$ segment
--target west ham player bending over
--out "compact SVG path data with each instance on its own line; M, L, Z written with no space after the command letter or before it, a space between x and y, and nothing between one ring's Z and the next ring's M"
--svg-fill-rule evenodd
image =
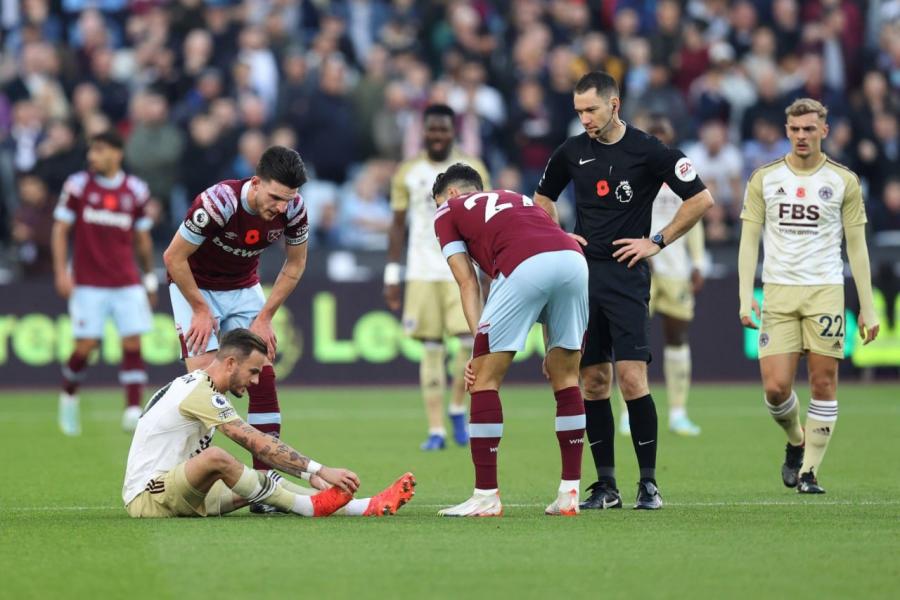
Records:
M286 147L274 146L266 150L260 159L253 177L243 180L228 180L215 184L197 196L163 256L171 282L169 286L175 322L188 372L205 368L213 361L218 344L217 335L238 328L248 328L266 342L269 361L274 359L277 342L271 323L274 314L298 283L306 267L308 226L306 207L297 190L308 180L299 153ZM279 437L281 417L275 386L275 372L270 364L262 368L258 383L248 387L249 395L248 423L262 431ZM259 256L267 247L283 237L285 241L286 259L267 300L264 296L257 273ZM254 456L254 468L265 470L269 467Z
M557 496L544 512L550 515L576 515L579 511L579 488L585 419L583 402L578 383L581 346L588 319L588 269L578 243L556 225L548 215L527 196L506 190L484 192L481 177L473 168L457 162L436 178L432 192L438 207L434 221L436 236L460 289L463 310L475 341L471 365L475 379L471 385L470 444L475 471L475 490L470 500L438 512L442 516L502 516L497 477L497 452L503 428L502 409L498 390L517 350L522 350L533 323L543 322L548 351L545 365L557 403L556 429L562 460L562 474ZM478 283L472 260L494 279L483 311Z

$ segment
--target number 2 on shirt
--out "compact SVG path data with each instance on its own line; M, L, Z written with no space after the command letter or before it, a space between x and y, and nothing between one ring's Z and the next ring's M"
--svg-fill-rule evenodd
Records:
M471 195L465 200L464 205L467 210L471 210L476 206L478 201L482 199L486 199L485 208L485 222L488 222L493 216L502 211L513 207L512 203L508 202L497 204L499 198L499 194L492 192L483 192ZM523 206L533 206L533 201L529 196L521 195Z

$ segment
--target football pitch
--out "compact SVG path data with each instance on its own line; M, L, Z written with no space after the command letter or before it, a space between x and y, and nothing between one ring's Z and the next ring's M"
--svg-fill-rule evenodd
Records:
M417 449L424 435L424 417L415 388L282 389L283 438L322 463L354 469L362 478L364 495L374 494L404 471L413 470L419 483L414 500L394 517L305 519L291 516L255 516L244 510L221 519L130 520L121 505L121 485L130 438L119 429L121 394L114 390L82 392L84 434L66 439L55 429L56 392L10 392L0 395L0 454L3 466L0 490L0 598L192 598L196 597L457 598L471 597L558 598L595 597L666 598L893 598L900 580L900 470L897 466L900 431L900 386L841 386L840 419L819 479L828 494L801 497L780 482L784 437L763 408L760 386L695 386L691 398L691 416L704 428L701 437L688 439L661 432L658 477L666 508L657 512L631 511L638 477L630 438L617 437L618 479L626 509L583 513L576 518L545 517L542 509L554 498L560 470L552 395L543 387L512 387L503 391L505 428L499 460L505 515L498 519L441 519L436 510L468 498L474 481L468 449L455 447L429 455ZM591 462L585 447L583 488L593 481ZM665 425L665 395L655 386L661 424ZM217 435L217 443L246 456ZM237 400L238 412L246 413L245 401ZM805 407L809 393L799 389Z

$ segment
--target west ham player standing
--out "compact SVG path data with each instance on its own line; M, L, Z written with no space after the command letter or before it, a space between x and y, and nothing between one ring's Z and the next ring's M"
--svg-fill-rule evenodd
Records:
M122 339L123 357L118 379L126 391L126 406L121 425L127 431L133 431L141 412L140 406L143 387L147 380L141 353L140 335L153 327L148 293L154 303L158 284L153 268L152 241L149 232L152 222L146 211L149 194L147 185L139 179L122 171L123 141L115 132L104 132L91 138L87 155L88 169L70 176L65 183L54 215L55 221L52 234L52 249L56 288L61 297L68 298L75 348L63 369L63 388L59 402L59 426L65 435L78 435L81 431L78 392L91 352L98 347L107 317L112 318ZM72 269L68 270L68 236L74 230ZM143 271L143 283L135 264L136 256Z
M171 282L169 287L175 320L188 372L204 369L213 361L218 344L217 335L237 328L248 328L266 341L270 361L274 358L277 344L271 322L275 313L298 283L305 269L307 254L308 220L305 205L298 191L308 178L299 153L286 147L272 146L264 152L256 167L255 175L249 179L221 181L200 193L189 208L187 216L163 256ZM269 364L262 368L257 385L249 386L248 423L261 430L279 437L281 421L273 367ZM267 300L264 296L257 273L259 256L266 248L284 237L286 259ZM254 468L267 469L267 464L254 457Z
M816 477L835 428L838 413L837 390L839 360L844 356L844 315L842 237L846 239L847 255L860 301L859 332L865 345L876 339L879 329L872 293L870 267L865 238L866 213L857 175L822 154L821 145L828 132L827 109L815 99L800 98L786 108L786 131L792 147L788 156L756 169L748 181L741 217L743 221L739 256L740 318L744 327L759 328L760 367L767 409L787 436L786 457L782 469L783 483L801 493L825 493ZM809 404L805 430L800 426L800 410L796 392L792 389L800 355L806 355L812 397ZM751 320L751 313L760 318L760 309L752 294L761 235L765 254L763 265L763 308L759 327Z
M503 430L502 408L498 389L517 351L522 350L534 322L544 323L548 350L545 365L556 399L556 432L562 459L562 476L556 499L544 511L551 515L577 515L584 430L584 405L578 383L581 348L587 323L588 268L578 243L562 231L528 196L505 190L483 192L481 176L472 168L458 162L436 178L432 192L438 207L433 224L442 251L459 286L463 310L475 340L471 366L475 378L471 386L470 445L475 471L475 494L462 504L439 511L441 516L501 516L502 510L497 481L497 453ZM482 313L480 291L472 260L494 280Z
M433 236L432 221L435 211L431 187L436 176L454 162L460 161L473 165L486 179L487 173L482 161L465 155L454 148L455 129L453 109L445 105L431 105L425 109L423 116L424 150L414 157L402 162L391 184L391 205L394 217L390 232L388 260L384 273L384 297L389 308L397 311L400 307L401 267L399 263L408 221L409 233L402 320L406 334L423 343L423 353L420 365L420 382L428 424L428 439L419 447L426 452L445 449L446 431L444 425L443 407L446 384L446 355L444 345L444 336L458 336L461 346L453 360L451 394L449 412L457 445L465 445L468 441L465 426L465 392L463 372L472 344L452 276Z
M645 260L691 229L714 201L684 154L618 119L620 101L617 82L605 72L591 72L582 77L574 88L574 106L586 133L567 139L551 156L534 198L556 220L555 200L570 181L574 182L576 205L575 233L581 237L590 271L590 316L580 378L584 389L587 432L599 480L589 488L593 492L580 508L618 508L622 505L615 478L613 449L615 428L609 399L613 360L630 419L632 440L641 472L635 508L656 509L662 506L655 479L657 444L657 415L647 382L647 364L650 360L648 306L650 291L649 268ZM650 238L652 202L663 183L685 200L672 221Z

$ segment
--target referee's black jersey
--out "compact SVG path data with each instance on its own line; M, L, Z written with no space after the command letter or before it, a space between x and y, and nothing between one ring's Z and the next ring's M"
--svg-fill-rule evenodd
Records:
M704 190L705 186L697 175L690 160L678 149L667 147L656 138L628 124L622 139L613 144L605 144L590 138L586 132L568 139L555 150L535 191L555 201L570 181L574 182L576 205L575 232L589 241L584 250L588 259L609 260L616 248L611 244L616 239L646 237L650 235L652 203L662 185L666 184L684 200Z

